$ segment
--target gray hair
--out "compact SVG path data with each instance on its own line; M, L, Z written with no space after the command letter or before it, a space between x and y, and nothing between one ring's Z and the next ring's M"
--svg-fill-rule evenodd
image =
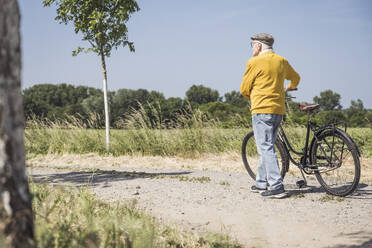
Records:
M262 41L254 40L253 43L257 43L261 44L262 50L263 51L264 50L273 49L272 46L270 46L266 44L261 42Z

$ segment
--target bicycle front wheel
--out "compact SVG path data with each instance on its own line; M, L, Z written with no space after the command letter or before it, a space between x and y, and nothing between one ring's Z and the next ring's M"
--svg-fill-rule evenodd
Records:
M256 181L256 177L259 163L259 154L258 154L254 135L253 131L246 135L243 141L242 146L242 157L245 168L252 179ZM284 146L282 142L277 138L275 145L275 149L278 160L279 168L283 180L285 175L288 170L289 162L288 155Z
M318 181L329 194L340 196L345 196L351 194L356 188L359 182L360 176L360 162L356 146L342 131L336 130L331 130L321 133L317 138L318 140L314 142L311 148L311 152L312 164L318 169L314 172Z

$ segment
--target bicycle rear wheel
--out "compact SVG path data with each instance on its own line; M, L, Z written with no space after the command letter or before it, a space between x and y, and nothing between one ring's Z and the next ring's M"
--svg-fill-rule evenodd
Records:
M258 168L259 160L259 155L257 151L255 139L253 131L246 135L243 141L242 146L242 157L244 165L248 173L253 180L256 180L256 176ZM285 175L288 170L289 162L288 156L285 148L282 142L277 138L275 145L275 149L278 160L280 172L283 179Z
M359 182L360 176L360 162L356 146L341 130L329 130L322 133L317 137L318 141L313 142L311 153L312 163L318 169L315 173L316 177L319 182L328 193L339 196L346 196L352 193L356 188Z

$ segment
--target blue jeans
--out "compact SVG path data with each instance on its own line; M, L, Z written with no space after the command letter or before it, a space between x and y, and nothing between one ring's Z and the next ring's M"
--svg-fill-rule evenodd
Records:
M260 156L258 170L256 177L256 187L265 188L269 185L269 190L274 190L283 188L283 180L280 173L278 161L274 147L276 138L280 124L282 119L282 115L274 114L255 114L252 116L252 120L254 135L256 142L257 150Z

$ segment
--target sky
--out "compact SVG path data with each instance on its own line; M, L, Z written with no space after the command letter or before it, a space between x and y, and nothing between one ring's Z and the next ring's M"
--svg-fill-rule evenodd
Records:
M274 51L287 59L302 78L297 91L291 94L300 102L309 102L322 91L330 89L341 95L341 105L346 109L352 100L361 99L365 107L372 109L372 0L260 0L183 0L136 0L142 10L133 14L128 24L128 37L135 44L136 52L132 54L126 46L113 51L111 57L107 58L108 82L108 90L117 90L122 88L155 90L163 93L167 97L185 97L185 93L193 84L206 86L218 90L221 96L233 90L239 91L246 62L251 57L250 36L263 32L272 34L275 38ZM42 7L42 1L19 0L21 12L21 26L23 61L22 83L24 88L43 83L64 83L102 88L102 72L100 58L93 53L72 57L72 51L79 46L89 47L89 43L81 41L81 35L74 33L73 25L60 24L54 20L56 13L56 7Z

